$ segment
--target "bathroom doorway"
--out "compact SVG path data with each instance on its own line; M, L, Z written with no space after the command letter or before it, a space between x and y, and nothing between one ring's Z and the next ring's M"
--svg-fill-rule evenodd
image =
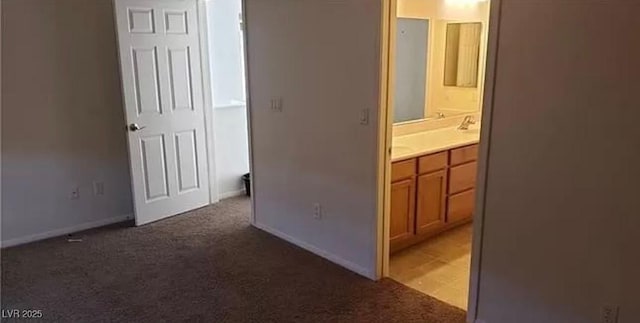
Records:
M387 104L389 108L387 143L391 150L385 179L388 185L385 199L387 210L383 223L384 247L381 261L383 275L434 298L465 310L469 309L470 282L477 186L476 182L480 157L480 134L484 94L485 68L487 61L490 4L488 0L391 0L387 25L388 31L388 63Z

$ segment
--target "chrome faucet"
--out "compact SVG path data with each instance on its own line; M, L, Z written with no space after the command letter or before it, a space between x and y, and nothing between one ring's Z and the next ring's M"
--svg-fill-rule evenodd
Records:
M475 124L476 122L473 116L467 115L469 116L465 116L462 122L458 128L458 130L467 130L469 129L469 125Z

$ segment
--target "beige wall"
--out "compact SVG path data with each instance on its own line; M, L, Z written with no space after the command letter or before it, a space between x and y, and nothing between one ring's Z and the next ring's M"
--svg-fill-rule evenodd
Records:
M474 4L460 5L453 4L447 0L398 0L397 5L397 17L429 19L431 28L430 33L430 44L427 89L428 97L426 101L427 115L433 115L437 112L444 112L445 114L464 113L479 111L484 77L484 64L486 53L486 37L488 28L489 2L485 1ZM443 83L446 34L446 25L450 22L482 22L482 37L480 53L479 76L479 84L478 88L445 87Z
M85 227L121 220L132 213L132 206L117 56L112 4L112 0L2 0L2 242L12 244ZM104 181L105 195L93 196L93 181ZM80 187L80 199L70 200L70 194L73 186Z
M498 60L491 127L482 248L478 317L488 323L573 323L600 322L600 307L605 304L620 304L620 323L640 322L639 290L640 286L640 256L638 238L640 231L640 99L640 81L640 43L638 39L640 3L626 0L596 1L557 0L553 1L502 0L503 4L499 36Z
M377 159L380 56L381 2L366 0L322 1L246 0L251 137L252 144L255 215L257 226L368 277L375 277L377 234ZM282 96L283 108L280 113L269 108L271 98ZM369 108L369 125L360 125L361 110ZM322 204L322 219L313 218L313 203Z

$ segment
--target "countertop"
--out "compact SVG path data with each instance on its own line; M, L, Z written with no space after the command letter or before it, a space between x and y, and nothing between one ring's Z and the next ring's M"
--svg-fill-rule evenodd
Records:
M469 130L459 130L455 127L432 130L392 138L392 147L391 160L393 162L442 151L463 146L474 144L479 142L480 128L480 124L470 126Z

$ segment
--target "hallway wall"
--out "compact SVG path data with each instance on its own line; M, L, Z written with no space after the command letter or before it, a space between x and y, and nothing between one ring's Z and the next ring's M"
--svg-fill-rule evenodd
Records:
M60 0L52 1L30 0L2 0L2 242L4 246L123 220L131 216L133 211L125 133L123 129L123 113L112 2L108 0ZM104 182L104 195L96 196L93 192L93 181ZM73 187L79 187L79 199L70 199Z
M596 1L576 1L570 0L538 1L502 0L497 69L495 83L486 192L478 317L488 323L528 322L537 323L601 322L601 308L605 305L620 305L619 323L640 322L637 290L640 285L640 254L637 249L640 229L640 126L640 80L640 43L638 39L640 3L626 0Z
M366 0L318 1L246 0L248 40L251 116L255 217L257 226L368 277L375 278L377 237L377 161L379 92L382 2ZM360 125L362 109L369 109L369 125ZM273 98L282 100L282 110L269 108ZM321 204L321 219L313 218L315 203Z

